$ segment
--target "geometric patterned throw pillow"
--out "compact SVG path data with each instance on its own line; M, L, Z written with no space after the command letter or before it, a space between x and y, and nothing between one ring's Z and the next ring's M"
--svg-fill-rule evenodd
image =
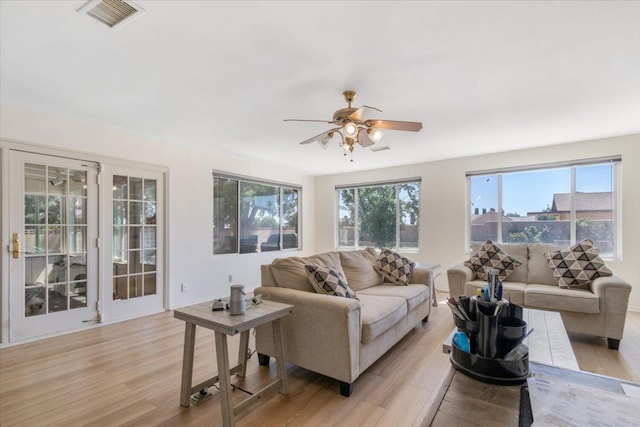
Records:
M308 264L305 267L309 280L317 293L357 299L355 292L348 286L347 282L342 273L332 267L328 267Z
M411 277L412 271L416 264L412 261L401 255L388 249L383 249L373 266L376 271L381 274L390 282L399 285L408 285Z
M474 273L475 278L485 280L489 280L485 269L499 269L499 279L505 280L510 274L514 272L515 268L521 265L521 262L507 254L488 239L479 250L471 256L469 260L465 261L464 265L471 269Z
M593 246L593 243L589 238L566 249L545 253L544 256L553 272L560 288L564 288L589 287L593 279L604 276L612 276L612 271L606 267L604 262L599 255L599 250Z

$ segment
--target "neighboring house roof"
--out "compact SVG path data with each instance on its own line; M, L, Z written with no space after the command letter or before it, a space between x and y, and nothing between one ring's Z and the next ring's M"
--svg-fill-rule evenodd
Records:
M471 223L473 225L483 224L487 222L497 222L499 215L497 212L492 210L481 215L476 216L472 216ZM513 222L513 219L502 215L502 222Z
M576 211L612 210L612 192L590 192L586 193L580 192L576 192ZM556 193L553 198L553 203L551 208L551 212L556 212L571 211L571 206L570 193Z

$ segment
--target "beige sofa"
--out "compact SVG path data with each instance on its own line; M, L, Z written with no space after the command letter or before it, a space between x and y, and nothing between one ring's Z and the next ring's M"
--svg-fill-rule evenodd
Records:
M404 286L384 283L382 276L373 269L373 264L379 256L373 248L355 251L333 251L305 258L292 257L274 260L272 264L261 266L262 286L255 290L255 294L267 299L295 305L294 312L283 320L285 356L287 362L338 380L341 394L348 397L352 391L353 382L382 355L422 321L426 321L430 312L429 295L430 271L417 266L413 269L409 286ZM356 293L358 299L354 299L316 293L310 283L304 269L305 263L334 267L343 272L348 284ZM274 354L271 325L265 325L256 329L256 343L260 364L266 365Z
M623 333L631 285L617 276L599 277L592 281L590 289L563 289L558 286L544 254L560 249L554 245L536 243L534 244L496 244L506 253L522 263L503 283L503 298L509 298L513 303L526 307L560 312L566 329L572 332L607 338L609 349L618 349ZM450 296L456 298L460 295L473 295L487 283L483 280L473 280L473 271L462 263L452 267L447 271ZM479 248L472 246L472 254Z

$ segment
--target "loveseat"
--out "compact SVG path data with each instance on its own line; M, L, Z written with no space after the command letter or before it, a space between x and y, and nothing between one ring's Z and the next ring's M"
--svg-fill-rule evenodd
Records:
M372 364L422 321L427 321L430 310L428 285L431 281L429 270L415 266L411 272L408 285L390 284L372 267L381 255L375 250L369 248L355 251L332 251L305 258L295 257L276 259L270 264L261 266L261 286L253 292L263 298L290 304L295 306L292 314L283 319L283 325L286 362L338 380L340 384L340 393L347 397L351 395L354 381ZM342 274L356 298L349 298L319 293L311 283L305 266L310 265L332 267ZM271 324L256 328L256 346L261 366L269 363L269 357L274 354Z
M566 331L607 338L609 348L617 350L622 339L631 285L607 270L606 276L596 278L576 287L562 288L558 285L563 275L570 277L573 273L560 269L556 269L556 277L545 254L557 253L561 248L550 244L532 243L530 244L496 244L501 250L521 263L513 266L513 272L503 280L503 298L508 298L511 302L526 307L560 312ZM460 263L447 270L450 297L456 298L460 295L473 295L486 284L485 280L477 278L473 267ZM481 245L474 245L471 249L472 256L482 250Z

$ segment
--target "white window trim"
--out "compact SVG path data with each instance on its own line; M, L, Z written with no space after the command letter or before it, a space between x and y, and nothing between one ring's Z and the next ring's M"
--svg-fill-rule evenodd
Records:
M334 238L334 247L338 250L354 250L363 249L366 247L360 245L359 239L359 235L357 227L359 214L359 204L357 200L358 189L365 187L386 186L417 183L420 191L422 187L422 178L420 177L402 179L343 185L335 185L335 194L336 206L334 217L335 218L334 225L335 229ZM354 215L354 245L350 246L340 245L340 240L339 236L340 230L340 191L351 189L355 190ZM400 240L400 221L396 221L396 243L395 250L402 253L419 253L421 249L420 229L421 215L418 224L418 247L416 248L399 246ZM399 191L396 195L396 219L399 218L400 207L399 202ZM422 206L420 202L420 213L422 210Z
M487 175L496 175L498 179L498 202L497 211L502 212L502 175L516 172L537 171L545 169L570 168L571 178L571 222L570 237L572 244L576 244L576 212L575 199L576 167L609 163L613 164L613 199L612 203L614 210L614 230L613 255L602 255L603 259L609 261L622 261L622 230L621 179L622 155L611 156L560 162L495 169L469 171L465 174L467 179L466 192L467 207L465 216L466 220L465 231L465 253L469 253L471 244L471 177ZM496 243L502 243L502 221L500 220L497 225L498 234Z
M303 250L302 222L303 190L302 185L258 178L245 175L231 173L219 170L213 170L212 175L212 186L214 178L222 178L238 181L238 187L237 196L238 204L240 203L240 182L264 185L274 186L279 188L279 225L280 235L279 250L274 252L291 252ZM298 244L296 248L282 248L283 244L282 220L283 210L283 188L287 187L298 191L298 236L297 240ZM212 255L215 257L221 257L237 255L247 255L261 253L257 252L240 253L238 244L238 251L234 252L215 254L212 246ZM213 246L214 238L213 234L211 240ZM238 205L238 213L241 211ZM214 193L212 187L212 194Z

